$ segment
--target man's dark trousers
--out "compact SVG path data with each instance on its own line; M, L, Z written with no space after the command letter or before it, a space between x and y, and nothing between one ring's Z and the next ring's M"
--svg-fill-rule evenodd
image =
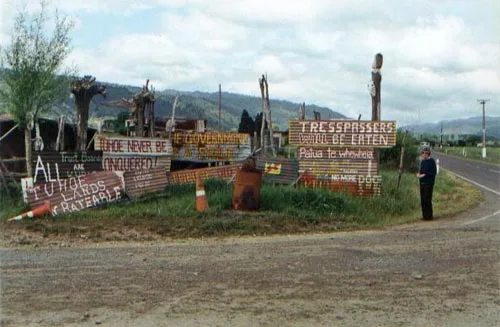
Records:
M432 183L428 183L426 184L420 184L420 190L421 204L423 219L426 220L432 220L433 218L432 197L434 184Z

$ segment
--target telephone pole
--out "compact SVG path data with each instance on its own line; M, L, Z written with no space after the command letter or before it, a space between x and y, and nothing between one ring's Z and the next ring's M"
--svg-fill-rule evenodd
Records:
M486 158L486 133L485 114L485 104L490 100L486 99L478 99L477 101L481 104L482 104L483 117L482 122L482 158Z
M219 111L218 116L219 114L218 120L219 118L219 125L218 128L220 133L221 129L221 100L222 102L221 97L221 84L219 84L219 102L218 107Z

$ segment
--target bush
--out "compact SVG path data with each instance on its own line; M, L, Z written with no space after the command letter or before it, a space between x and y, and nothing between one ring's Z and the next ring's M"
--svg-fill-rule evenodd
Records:
M418 171L419 167L419 163L418 159L419 155L419 150L417 145L415 145L417 142L413 136L409 134L405 137L403 131L398 131L396 139L396 145L390 148L382 149L380 151L380 161L382 169L399 169L401 151L403 144L403 137L404 141L405 150L403 159L403 163L404 171L410 172L414 172Z

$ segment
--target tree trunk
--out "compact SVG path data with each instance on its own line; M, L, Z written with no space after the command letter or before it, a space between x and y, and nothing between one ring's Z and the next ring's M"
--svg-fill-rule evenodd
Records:
M26 167L27 175L28 177L32 177L32 172L33 174L32 167L32 157L31 136L31 131L28 127L24 129L25 139L25 151Z
M90 102L90 98L85 97L82 99L76 101L77 111L77 138L76 151L86 151L88 119L89 107Z

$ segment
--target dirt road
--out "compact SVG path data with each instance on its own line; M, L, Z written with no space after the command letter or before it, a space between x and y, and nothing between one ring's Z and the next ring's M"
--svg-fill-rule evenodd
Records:
M316 235L174 241L160 243L120 244L103 244L95 246L1 249L1 326L318 326L500 326L499 255L500 243L499 225L500 205L496 194L486 194L489 202L461 216L397 227L388 230Z

